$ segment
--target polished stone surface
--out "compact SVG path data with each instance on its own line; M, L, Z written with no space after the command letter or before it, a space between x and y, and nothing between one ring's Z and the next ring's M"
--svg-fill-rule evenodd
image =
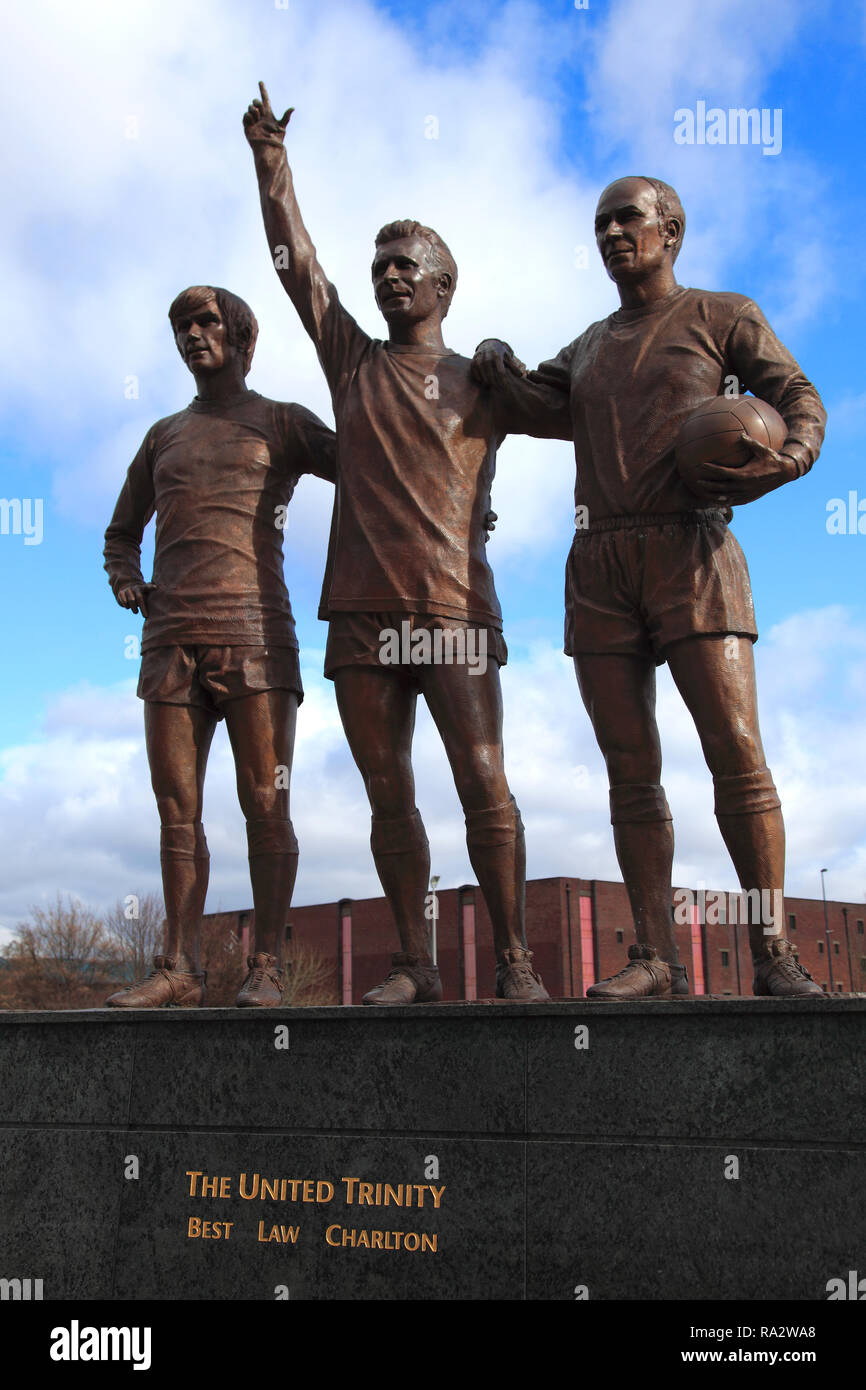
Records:
M358 1008L352 1017L307 1018L305 1010L258 1012L244 1027L225 1027L224 1017L188 1020L167 1028L151 1021L137 1029L135 1077L130 1102L130 1123L172 1127L196 1125L258 1129L385 1131L427 1129L439 1132L522 1132L524 1124L523 1038L516 1032L491 1029L483 1019L461 1016L442 1029L435 1018L393 1018L391 1009L371 1020ZM166 1089L163 1078L175 1068L178 1051L183 1055L183 1085ZM288 1048L275 1045L283 1039L275 1030L288 1027Z
M117 1298L273 1300L282 1286L290 1300L377 1300L520 1299L523 1292L523 1248L513 1233L522 1231L524 1145L515 1143L365 1136L361 1138L149 1132L137 1135L134 1144L141 1157L141 1180L124 1188L117 1251ZM226 1181L226 1196L201 1195L201 1179L187 1176L195 1171ZM356 1244L362 1232L380 1232L379 1249ZM222 1223L217 1237L213 1227L190 1225L190 1219ZM403 1249L406 1233L419 1249ZM433 1159L440 1176L427 1178ZM406 1187L411 1189L411 1207L406 1205ZM277 1186L263 1189L261 1178Z
M43 1278L47 1298L271 1300L284 1291L293 1300L574 1299L584 1285L590 1299L823 1299L827 1280L861 1267L866 1234L861 1181L866 1163L866 998L808 1001L704 1000L627 1004L580 1000L533 1006L485 1003L388 1009L232 1010L0 1014L0 1277ZM333 1183L334 1195L303 1203L303 1188L246 1200L237 1190L240 1174ZM445 1186L440 1209L388 1203L375 1183ZM189 1170L230 1181L225 1196L189 1195ZM190 1235L189 1218L233 1223L229 1239ZM343 1230L382 1232L381 1245L342 1245ZM370 1202L347 1202L346 1177L373 1184ZM418 1251L396 1245L396 1231L419 1236ZM138 1159L138 1177L124 1176L129 1157ZM724 1177L732 1157L740 1175Z
M42 1279L44 1300L101 1299L113 1297L115 1245L128 1140L125 1132L45 1127L23 1129L0 1127L0 1279Z
M528 1185L537 1194L558 1193L558 1201L528 1202L527 1298L533 1300L575 1300L582 1285L589 1300L665 1301L670 1300L826 1300L828 1280L863 1267L864 1232L863 1185L866 1155L860 1150L713 1145L539 1144L528 1145Z

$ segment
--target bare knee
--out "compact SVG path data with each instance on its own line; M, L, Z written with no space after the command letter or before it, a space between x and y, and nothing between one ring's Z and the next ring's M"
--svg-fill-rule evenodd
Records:
M238 782L238 797L245 819L289 819L289 789L277 784L279 774L275 774L273 784L255 784L248 782Z
M189 824L201 818L201 808L197 788L177 786L169 789L154 786L156 800L160 823L168 826L172 825Z
M452 764L455 786L464 809L482 809L503 804L509 799L510 794L503 764L501 744L479 744L463 749L456 766Z
M725 729L702 734L702 745L708 768L714 777L734 776L758 770L764 765L765 757L760 734L747 722L734 722Z
M393 819L411 815L415 808L414 783L411 765L407 759L392 759L371 763L361 769L373 816L378 819Z

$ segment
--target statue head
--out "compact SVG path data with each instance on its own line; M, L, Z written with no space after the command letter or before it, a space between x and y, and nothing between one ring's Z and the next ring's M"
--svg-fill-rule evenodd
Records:
M187 288L176 297L169 309L169 317L179 352L191 370L216 370L225 365L231 352L236 352L242 359L244 377L249 373L258 333L257 321L249 305L239 297L220 287L200 285Z
M382 227L375 239L376 252L372 267L372 280L377 303L386 320L421 321L436 314L441 321L447 314L457 281L457 267L448 247L435 231L415 221L397 220Z
M611 183L601 194L596 212L595 225L596 241L608 275L616 282L643 279L666 262L672 267L681 247L685 229L685 214L676 190L661 180L644 176L629 176Z

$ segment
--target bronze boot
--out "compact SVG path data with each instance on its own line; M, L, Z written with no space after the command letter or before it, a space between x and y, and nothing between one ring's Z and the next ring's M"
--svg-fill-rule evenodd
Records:
M671 972L671 994L672 998L685 997L691 997L687 969L684 964L668 964Z
M204 1002L206 986L206 973L177 968L190 965L183 957L155 956L154 968L144 981L128 986L112 995L106 1001L106 1006L120 1008L139 1009L200 1006Z
M654 947L635 943L628 950L629 964L614 976L599 982L586 990L586 997L613 1000L628 1000L651 997L668 999L672 997L672 983L671 967L659 957Z
M791 998L804 997L824 997L824 990L813 979L809 971L798 962L796 946L781 937L768 944L765 954L755 962L756 968L753 984L753 995Z
M264 1008L281 1006L283 996L283 972L277 965L277 957L261 952L247 958L248 973L235 1001L237 1007L249 1007Z
M532 952L525 948L505 949L497 964L496 971L496 997L514 1002L544 1002L550 998L539 975L532 968Z
M363 996L362 1001L363 1005L396 1005L418 1003L440 1002L442 996L442 987L438 966L422 963L419 957L402 952L392 955L392 967L384 982Z

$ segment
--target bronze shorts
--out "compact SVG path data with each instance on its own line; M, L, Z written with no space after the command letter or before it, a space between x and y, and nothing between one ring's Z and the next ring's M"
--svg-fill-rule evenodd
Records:
M572 656L589 653L649 656L662 665L666 646L689 636L719 634L758 638L747 564L741 548L719 512L700 519L642 522L621 526L619 517L583 532L577 530L566 565L565 598L565 654Z
M420 629L448 631L486 632L486 656L501 666L507 663L507 647L501 631L485 625L454 618L405 612L382 613L354 612L335 613L330 617L325 656L324 675L332 680L336 670L349 666L372 666L382 670L395 672L418 683L419 666L412 664L383 664L381 632L388 630L402 635L402 624L408 622L410 634Z
M200 706L222 719L221 705L228 701L272 689L284 689L296 693L299 705L303 699L298 650L294 648L270 646L241 646L173 645L148 648L143 652L137 695L147 702Z

